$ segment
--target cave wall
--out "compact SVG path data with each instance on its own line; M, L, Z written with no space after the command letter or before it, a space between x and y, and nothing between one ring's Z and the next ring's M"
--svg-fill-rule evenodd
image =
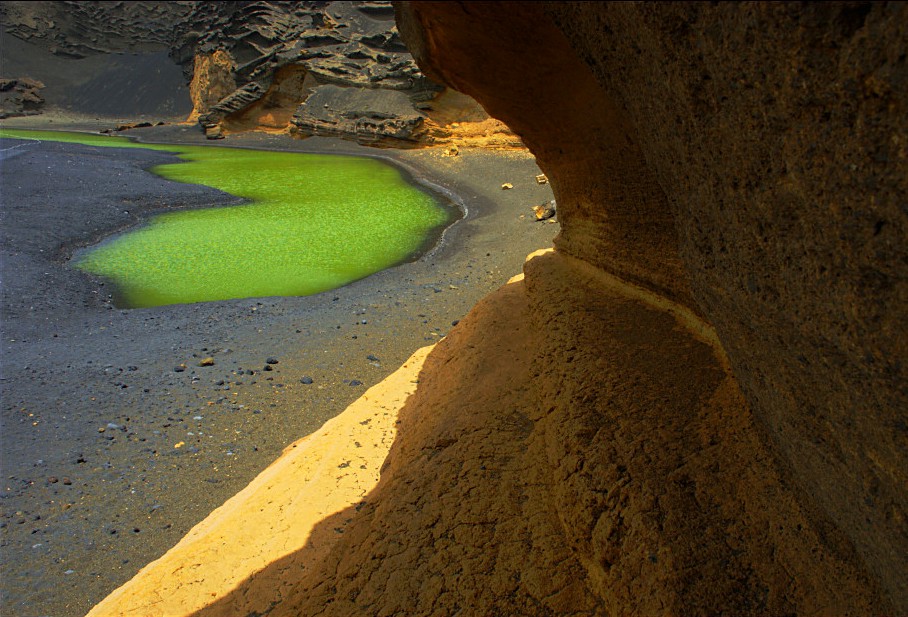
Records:
M557 250L689 306L715 327L776 468L822 533L826 547L866 570L880 590L882 604L900 613L908 611L908 538L905 519L908 478L908 336L906 330L908 255L908 110L908 7L897 3L749 4L727 3L491 3L411 2L398 5L398 27L427 76L471 95L522 138L552 180L562 225Z

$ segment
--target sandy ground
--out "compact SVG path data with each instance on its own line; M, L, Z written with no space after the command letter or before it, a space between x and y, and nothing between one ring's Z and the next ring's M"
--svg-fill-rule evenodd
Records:
M377 155L397 160L415 176L461 197L468 215L448 230L439 246L418 261L393 268L337 290L306 298L266 298L132 310L112 308L102 284L66 267L72 251L167 208L219 205L232 198L212 190L168 182L143 170L169 157L164 153L6 140L1 143L3 255L2 412L2 613L20 615L80 615L179 541L190 529L257 476L290 444L314 431L402 365L418 349L436 342L481 298L519 272L526 254L550 243L559 226L533 222L529 207L551 198L550 187L534 182L538 170L531 155L462 149L459 157L443 157L440 151L377 151L334 140L292 140L281 135L235 135L216 145ZM128 133L151 143L205 142L195 127L168 125ZM108 128L112 121L45 117L5 120L4 126ZM213 356L215 366L199 367L199 359ZM513 182L513 190L501 191L503 182ZM265 373L267 358L279 360Z

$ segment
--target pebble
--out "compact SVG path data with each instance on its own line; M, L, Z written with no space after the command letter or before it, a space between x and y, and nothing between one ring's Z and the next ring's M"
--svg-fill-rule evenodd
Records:
M311 377L307 376L305 376L300 379L300 383L308 385L313 383L314 381Z
M266 359L266 364L270 365L277 364L280 362L276 359L272 357L270 357Z
M377 362L379 361L379 358L372 354L368 354L370 355L367 355L366 359L370 361Z
M351 380L349 383L350 386L360 386L364 383L358 380Z
M201 367L212 366L215 364L213 357L207 357L203 359L197 364Z

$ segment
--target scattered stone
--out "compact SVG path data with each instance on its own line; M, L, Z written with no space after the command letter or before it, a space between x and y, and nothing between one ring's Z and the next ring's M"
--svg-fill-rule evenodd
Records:
M552 200L544 204L532 207L537 221L542 221L550 219L556 215L556 200Z
M502 190L508 190L513 188L513 184L508 182L502 184L501 187Z
M266 364L263 368L262 370L265 371L273 371L273 369L272 365L268 364Z
M442 154L446 157L454 157L459 155L459 148L455 145L453 145L444 149Z
M136 128L143 128L152 127L153 125L151 122L144 121L140 122L121 124L116 127L115 131L119 132L121 131L125 131Z
M541 185L547 184L548 182L547 176L545 174L535 175L536 182Z
M272 357L270 357L266 359L266 363L270 365L278 364L279 362L278 360Z
M307 376L305 376L300 379L300 383L304 384L309 385L314 383L314 381L311 377Z
M364 383L358 380L351 380L349 383L350 386L360 386Z
M213 366L215 363L213 357L207 357L199 361L198 365L201 367Z
M175 372L183 372L187 369L185 364L181 364L179 365L174 367L173 370Z
M379 362L379 358L372 354L368 354L370 355L367 355L367 360L375 362Z
M205 127L205 135L207 139L211 140L215 140L224 139L225 137L219 124L214 126Z

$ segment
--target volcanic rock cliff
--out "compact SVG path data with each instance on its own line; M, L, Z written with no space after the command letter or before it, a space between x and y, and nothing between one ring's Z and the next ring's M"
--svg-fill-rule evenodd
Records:
M213 139L232 132L255 130L290 132L299 138L314 135L343 137L366 144L405 147L460 141L491 147L523 147L503 123L490 119L475 101L426 79L399 38L391 2L238 2L7 2L0 6L3 23L3 75L7 82L28 77L45 82L47 106L94 115L171 117L183 115L198 123ZM44 103L36 93L4 98L4 115L35 113Z

